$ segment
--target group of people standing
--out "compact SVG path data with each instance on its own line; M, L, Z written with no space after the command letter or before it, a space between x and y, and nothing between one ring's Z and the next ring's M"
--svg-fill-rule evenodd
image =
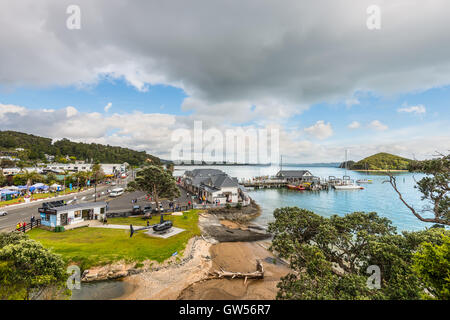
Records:
M16 230L25 232L26 230L27 223L24 221L22 222L18 222L16 226ZM33 214L30 219L31 228L34 224L36 220Z

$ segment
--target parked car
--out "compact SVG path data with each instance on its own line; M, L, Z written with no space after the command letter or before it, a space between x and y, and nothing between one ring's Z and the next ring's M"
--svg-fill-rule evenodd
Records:
M132 213L135 214L141 214L142 212L141 206L137 205L134 205L132 209Z
M6 216L8 213L5 211L0 211L0 216Z
M152 209L151 205L147 205L145 206L144 206L142 210L144 214L144 219L147 219L152 217L152 213L153 209Z
M152 211L156 213L159 213L164 211L164 209L162 203L159 203L159 211L156 207L156 204L155 207Z

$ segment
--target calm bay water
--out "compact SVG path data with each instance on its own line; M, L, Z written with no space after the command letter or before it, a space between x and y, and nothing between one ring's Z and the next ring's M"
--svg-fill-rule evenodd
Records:
M264 225L273 220L273 211L280 207L295 206L307 209L326 217L336 214L341 216L355 211L376 212L381 216L389 218L399 230L421 230L432 225L419 221L404 205L388 182L382 183L388 179L387 175L350 171L346 172L353 179L373 179L373 184L364 184L364 190L343 190L337 191L333 189L326 191L297 191L285 189L269 189L249 190L249 195L262 207L262 214L254 222ZM195 168L213 168L222 170L231 176L240 179L247 179L258 176L275 175L279 170L279 166L176 166L174 175L182 175L185 170L191 170ZM419 209L428 204L420 200L420 192L414 187L415 183L414 179L419 180L425 175L408 173L397 173L397 184L404 197L414 208ZM341 179L345 173L344 169L329 167L314 167L290 166L282 169L287 170L309 170L313 175L323 178L334 176Z

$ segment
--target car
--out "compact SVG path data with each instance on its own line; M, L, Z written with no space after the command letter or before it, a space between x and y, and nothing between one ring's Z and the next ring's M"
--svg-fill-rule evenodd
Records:
M0 216L6 216L8 213L5 211L0 211Z
M137 205L134 205L132 209L132 213L135 214L141 214L142 212L141 206Z

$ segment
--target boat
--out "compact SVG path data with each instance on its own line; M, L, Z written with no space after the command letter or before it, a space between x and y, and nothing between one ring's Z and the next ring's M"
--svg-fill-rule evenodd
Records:
M356 184L345 184L343 185L334 185L333 187L337 190L354 190L363 189L365 188Z
M300 185L287 185L287 188L291 190L306 190L306 188L304 186Z
M342 180L337 180L339 179L334 180L335 182L332 186L337 190L360 190L365 188L355 183L354 182L350 177L351 176L347 176L347 168L348 150L345 150L345 175L344 175Z
M358 184L369 184L373 183L373 180L369 179L360 179L356 181Z

